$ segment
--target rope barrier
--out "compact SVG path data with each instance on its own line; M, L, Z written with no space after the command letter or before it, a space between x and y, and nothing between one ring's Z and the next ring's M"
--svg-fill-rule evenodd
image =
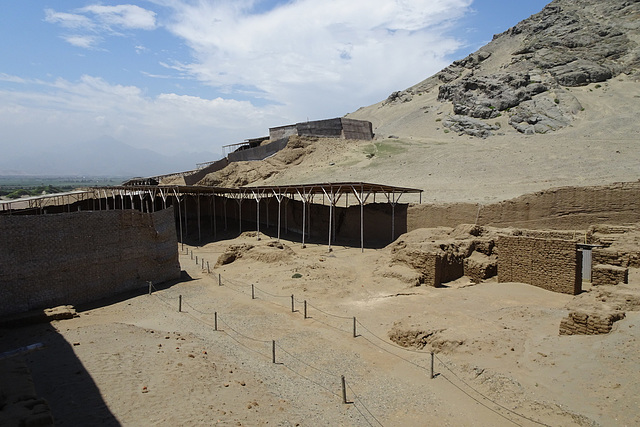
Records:
M437 356L434 357L456 378L467 387L487 401L512 414L539 425L550 427L546 424L528 417L510 409L491 399L487 396L477 390L461 378L444 362ZM403 351L427 355L431 352L409 349L392 343L376 335L364 325L352 317L335 315L327 312L307 302L308 306L312 307L319 312L327 316L339 319L348 320L353 320L372 336L388 345ZM443 378L474 401L508 421L516 425L521 425L514 421L479 400L441 373L440 374ZM408 363L426 371L427 368L394 353L376 344L368 338L362 337L368 342L374 346ZM334 374L323 371L310 365L294 356L279 345L276 345L286 354L304 365L320 372L326 375L334 375ZM234 329L226 322L219 318L222 321L233 331L246 339L262 343L270 343L273 341L265 340L259 340L245 335ZM291 368L285 365L283 365L296 374L321 387L333 394L339 396L339 395L316 382L295 371ZM265 294L277 298L290 298L293 296L287 295L279 295L270 293L262 289L258 288L254 285L254 290L256 289ZM342 332L348 332L336 327L316 319L312 319L315 321ZM376 422L380 425L382 425L365 406L359 398L362 405ZM364 414L356 407L369 425L371 425ZM228 286L229 279L225 277L224 285ZM196 311L202 314L208 314L199 311L189 304L188 305ZM235 291L245 294L246 293L239 289ZM232 286L228 288L234 290ZM273 303L277 305L282 304Z
M349 389L353 395L354 396L354 401L356 400L360 402L360 403L369 415L375 420L377 424L383 427L383 425L369 410L358 395L347 381L346 384ZM368 424L371 426L372 424L367 420ZM360 412L363 416L364 418L364 413ZM357 406L353 405L358 409Z

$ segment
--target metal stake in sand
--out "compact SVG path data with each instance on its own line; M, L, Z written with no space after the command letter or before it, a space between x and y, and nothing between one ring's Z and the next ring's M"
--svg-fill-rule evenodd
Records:
M431 369L430 378L433 379L434 377L434 352L431 352Z
M342 375L341 378L342 387L342 391L343 403L345 404L349 403L347 402L346 393L346 383L344 375Z
M357 336L356 323L357 321L355 315L353 318L353 337L356 338Z
M218 319L217 312L214 312L214 330L217 331L218 329Z
M182 304L182 295L179 295L179 307L178 311L181 312Z
M221 278L221 274L219 272L218 277L219 286L222 286Z
M276 361L276 347L275 340L272 340L272 361L275 365Z
M304 300L304 319L307 319L307 302L308 301Z
M210 274L209 260L208 262L207 260L207 273Z
M255 299L255 297L254 284L252 284L251 287L251 295L252 299Z
M198 257L196 254L195 260L195 264L198 265Z
M292 293L291 298L291 311L294 312L295 312L294 300L294 296Z

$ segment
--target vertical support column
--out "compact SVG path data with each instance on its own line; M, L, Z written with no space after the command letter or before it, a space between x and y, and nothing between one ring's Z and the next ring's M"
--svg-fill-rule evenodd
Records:
M184 218L185 236L188 236L188 215L187 210L188 196L186 193L184 196L184 202L185 200L184 207Z
M328 247L328 251L331 252L332 250L331 246L332 236L332 216L333 206L333 188L331 185L329 203L329 228ZM323 197L323 202L324 200L324 195Z
M201 244L201 214L200 201L201 197L200 192L197 192L197 211L198 231L198 240Z
M254 196L256 200L257 212L257 220L256 218L257 226L257 240L260 240L260 197L254 193Z
M228 229L228 225L227 208L227 204L228 200L227 197L225 197L223 198L224 216L224 230L227 231Z
M214 238L218 237L217 236L217 232L216 215L215 194L212 194L212 216L211 220L212 224L212 229Z
M305 235L306 215L306 202L304 196L302 200L303 206L303 219L302 238L302 248L305 248Z

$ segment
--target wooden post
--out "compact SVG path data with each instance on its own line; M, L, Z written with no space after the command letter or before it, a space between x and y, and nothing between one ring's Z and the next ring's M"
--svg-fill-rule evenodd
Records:
M219 272L218 277L219 286L222 286L221 278L221 274Z
M255 297L254 284L252 284L251 287L251 295L252 299L255 299Z
M353 336L354 338L357 337L356 322L356 318L354 315L353 320Z
M207 273L211 274L210 273L209 260L208 262L207 260Z
M434 377L434 352L431 352L431 371L430 378L433 379Z
M344 375L342 375L341 378L342 387L342 391L343 403L345 404L349 403L347 402L346 393L346 383Z
M292 312L295 312L294 300L294 296L292 293L291 298L291 308Z
M150 281L148 281L149 288L148 293L150 296L152 293L152 282Z
M275 340L272 340L272 361L275 365L276 361L276 347Z
M307 302L308 301L304 300L304 319L307 319Z
M217 331L218 329L218 321L217 312L214 312L214 330Z
M195 264L198 265L198 257L196 254L195 259Z
M179 310L177 311L181 312L182 304L182 295L179 295Z

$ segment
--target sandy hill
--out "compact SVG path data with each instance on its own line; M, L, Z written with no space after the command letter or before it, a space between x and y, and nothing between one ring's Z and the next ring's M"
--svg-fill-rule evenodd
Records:
M494 38L488 45L412 87L392 94L385 100L352 113L347 117L372 121L376 135L373 142L321 139L297 139L283 152L262 162L238 163L206 178L202 184L235 185L283 184L326 181L369 181L425 189L425 201L489 203L552 187L593 185L637 180L640 151L637 147L640 130L636 117L640 98L640 1L555 0L541 11Z

